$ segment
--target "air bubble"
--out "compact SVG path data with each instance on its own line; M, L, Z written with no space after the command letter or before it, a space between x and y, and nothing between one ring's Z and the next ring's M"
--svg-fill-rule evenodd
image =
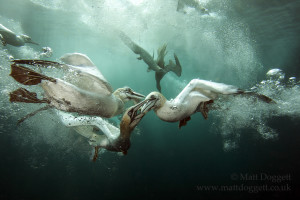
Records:
M276 69L272 69L267 72L266 75L269 80L279 81L279 82L283 80L285 77L285 75L281 69L275 68Z

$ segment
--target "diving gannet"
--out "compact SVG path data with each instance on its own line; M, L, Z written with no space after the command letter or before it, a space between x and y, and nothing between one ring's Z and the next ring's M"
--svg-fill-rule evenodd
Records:
M206 105L212 104L216 98L220 95L230 95L239 94L250 95L268 103L272 102L272 99L263 95L251 92L244 91L234 86L230 85L203 80L197 79L192 79L189 83L178 95L175 99L167 100L161 93L157 92L151 92L144 100L149 102L145 104L142 109L142 112L153 109L156 114L161 120L169 122L175 122L180 121L179 128L185 125L191 118L190 116L197 112L201 112L204 118L207 119L209 109Z
M175 64L172 60L169 60L169 64L165 66L164 59L165 55L167 54L166 49L166 44L165 44L160 48L156 51L158 55L157 60L154 60L154 55L152 56L145 50L141 47L135 43L126 35L123 32L119 31L119 36L125 45L127 45L134 53L139 55L138 59L144 61L148 66L148 71L152 70L155 71L156 87L161 93L161 89L160 82L164 75L170 71L174 72L179 78L181 75L182 69L178 58L176 54L174 53Z
M108 118L121 114L124 110L124 103L131 100L136 103L143 99L145 96L135 92L128 87L120 88L113 92L111 87L101 73L88 57L82 54L75 53L73 54L68 54L60 59L68 64L62 64L55 62L40 60L13 60L11 67L11 75L15 80L24 85L35 85L40 84L44 91L44 99L38 99L36 93L20 88L10 93L10 101L13 102L38 103L46 103L59 110L70 112L74 112L85 115L93 115ZM22 64L47 67L50 66L59 67L68 70L70 80L73 79L72 83L56 78L49 77L34 71L21 65ZM70 75L75 75L75 77L70 77ZM74 66L69 64L74 64Z
M40 45L32 40L29 36L23 34L19 35L18 35L1 24L0 25L0 40L4 46L7 44L9 44L13 46L19 47L25 45L25 43L33 43L31 44Z
M127 152L131 145L130 140L131 133L143 117L148 110L145 110L145 113L141 112L140 109L147 101L143 101L136 105L129 108L126 111L123 115L122 120L120 124L120 129L100 117L84 116L73 116L72 114L61 111L56 111L64 125L71 127L77 132L89 140L89 144L95 148L95 154L93 160L95 161L97 157L99 148L103 148L107 150L117 152L121 152L126 156ZM104 134L97 134L97 130L101 130Z

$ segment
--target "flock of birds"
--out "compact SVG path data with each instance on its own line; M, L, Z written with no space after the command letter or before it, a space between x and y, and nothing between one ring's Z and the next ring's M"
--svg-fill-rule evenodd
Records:
M93 160L97 159L99 147L110 151L121 152L125 155L130 147L130 137L131 133L141 120L149 111L153 110L160 119L167 122L179 122L179 128L187 124L193 114L200 112L206 120L207 119L209 110L215 101L221 95L243 95L252 96L267 103L276 103L271 99L264 95L242 90L235 86L198 79L191 80L181 92L173 99L167 100L161 92L160 80L170 71L180 77L182 70L178 57L174 54L175 63L171 60L165 66L164 58L166 54L166 44L157 50L157 59L131 40L127 35L120 31L118 34L123 43L131 49L134 53L139 55L138 59L143 60L148 66L148 71L155 70L156 85L159 92L152 92L146 96L138 93L128 87L119 88L114 91L97 67L86 55L78 53L67 54L61 57L59 62L55 62L43 60L12 60L10 76L23 85L31 86L36 85L40 86L43 91L43 98L40 100L35 92L31 92L22 87L10 93L10 102L46 104L45 106L31 113L18 121L20 123L39 112L54 107L57 114L64 125L71 127L77 132L88 139L90 144L95 148L95 154ZM21 46L27 43L37 44L27 36L23 35L18 36L13 32L0 24L0 38L3 45L9 44L16 46ZM52 67L63 71L66 78L65 80L44 75L29 68L28 66L32 66L42 68ZM102 118L110 118L122 114L123 116L119 128ZM125 103L131 101L135 105L125 109ZM103 134L97 134L100 129Z

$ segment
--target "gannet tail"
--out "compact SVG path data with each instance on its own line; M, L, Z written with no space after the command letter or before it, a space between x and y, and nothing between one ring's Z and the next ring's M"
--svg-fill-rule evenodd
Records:
M10 76L11 76L18 82L24 85L36 85L40 83L41 83L42 80L47 80L55 83L56 81L56 79L40 74L30 69L20 65L13 63L11 66L11 72Z
M165 69L167 70L165 71L171 71L175 73L178 77L180 77L182 72L182 68L178 58L176 54L174 53L175 62L177 63L173 64L175 63L171 60L169 60L169 64L167 65Z
M238 94L250 96L252 96L258 99L259 100L263 101L267 103L276 103L274 100L269 97L265 96L265 95L250 91L244 91L240 90Z
M166 49L167 45L168 44L163 44L162 47L161 47L157 50L157 54L158 56L156 62L159 67L163 69L165 68L165 66L164 59L167 53ZM154 55L153 53L153 57L154 59Z

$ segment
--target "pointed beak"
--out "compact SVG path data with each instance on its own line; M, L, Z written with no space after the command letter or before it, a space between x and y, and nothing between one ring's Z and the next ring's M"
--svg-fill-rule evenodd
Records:
M132 91L129 91L131 92L127 94L129 99L131 99L137 102L139 102L145 98L145 96L136 92Z
M157 101L157 99L147 99L142 102L145 102L142 107L141 109L141 113L147 114L146 113L153 109L154 106Z
M142 107L148 103L149 101L150 100L145 100L128 109L127 114L129 116L130 120L130 125L133 127L135 127L145 115L149 110L145 109L143 110L145 111L142 111Z
M37 45L39 45L39 44L33 41L30 41L29 43Z
M135 119L139 118L141 119L145 114L146 113L142 113L140 109L141 109L141 108L146 102L147 101L143 101L139 103L134 106L131 107L127 113L129 116L131 120L132 121L137 120Z

